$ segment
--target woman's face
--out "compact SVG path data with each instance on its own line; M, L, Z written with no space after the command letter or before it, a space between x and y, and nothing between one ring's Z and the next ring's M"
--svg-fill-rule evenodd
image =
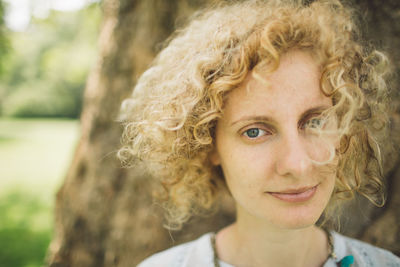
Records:
M224 109L223 117L218 121L216 129L216 148L211 157L212 164L221 166L229 189L237 205L238 218L243 217L259 220L280 228L301 228L314 224L323 212L331 196L335 181L335 176L332 168L314 163L325 161L329 158L328 146L313 130L323 127L324 122L317 116L332 105L331 99L323 95L319 86L320 72L318 66L307 52L291 51L282 56L279 68L268 76L258 72L266 82L256 78L250 73L242 85L229 93Z

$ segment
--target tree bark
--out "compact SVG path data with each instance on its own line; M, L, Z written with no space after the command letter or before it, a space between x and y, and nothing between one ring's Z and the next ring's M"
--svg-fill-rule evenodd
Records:
M400 218L400 210L398 209L400 202L400 165L399 148L400 142L400 100L399 81L396 75L400 69L400 53L398 49L400 46L400 4L398 1L360 0L352 0L351 3L356 10L360 19L359 24L364 35L364 39L370 41L373 46L379 50L383 50L390 60L392 65L392 74L389 78L388 82L391 90L391 99L393 103L391 116L390 139L393 141L387 143L383 150L385 159L384 164L386 183L387 198L386 205L382 208L377 208L363 198L358 198L346 209L344 214L341 219L343 228L342 232L347 235L360 239L392 251L396 254L400 256L400 226L398 222Z
M196 1L120 0L106 0L103 4L104 15L99 42L99 61L89 77L85 92L85 101L81 119L81 137L72 162L63 184L57 195L55 213L55 233L49 249L48 258L49 266L133 266L145 257L153 252L193 238L210 229L216 229L229 222L233 218L222 215L193 224L202 227L188 227L186 231L175 235L176 242L171 240L170 233L162 227L163 221L162 211L156 206L152 205L151 192L151 178L142 168L122 169L115 153L120 145L121 127L116 121L121 101L130 95L136 79L147 67L162 43L174 29L176 21L190 14L201 5Z
M162 227L163 221L162 210L151 203L152 180L144 168L122 169L115 153L120 144L121 128L116 121L121 101L129 96L138 76L144 71L160 48L162 43L182 20L196 10L212 1L182 0L159 1L155 0L105 0L103 4L104 15L99 42L99 60L88 79L85 94L85 101L81 119L81 137L72 163L56 199L55 220L55 233L48 252L48 265L53 267L62 266L86 267L117 266L133 266L152 253L192 239L208 231L215 231L233 220L232 201L227 198L222 211L210 218L196 218L181 231L170 233ZM388 203L384 209L377 210L361 198L346 210L342 225L343 232L388 249L400 255L400 231L399 226L400 212L398 208L400 201L400 173L398 153L394 153L386 165L389 188L388 193ZM386 50L395 64L395 70L399 70L400 27L399 23L400 9L396 1L372 1L353 0L355 7L360 9L366 19L367 39L372 39L376 45ZM393 110L392 127L392 135L396 144L400 143L399 135L400 131L399 108ZM394 104L398 107L398 84L392 80Z

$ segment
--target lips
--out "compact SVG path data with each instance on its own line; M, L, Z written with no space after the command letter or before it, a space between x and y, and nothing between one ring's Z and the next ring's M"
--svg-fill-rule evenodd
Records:
M283 201L290 202L303 202L307 201L312 198L317 190L318 186L318 185L311 187L307 187L295 189L286 190L278 192L267 192L267 193L276 198Z

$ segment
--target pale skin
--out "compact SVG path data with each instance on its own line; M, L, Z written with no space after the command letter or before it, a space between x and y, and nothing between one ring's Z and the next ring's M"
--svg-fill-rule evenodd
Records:
M320 72L319 67L309 53L293 50L281 56L280 64L277 70L270 74L262 76L268 81L268 85L253 76L251 72L240 86L229 93L224 109L223 117L218 121L216 131L216 149L211 155L211 162L222 167L227 184L236 204L237 215L236 222L216 234L216 247L219 259L235 266L280 266L285 267L322 266L329 255L329 249L326 233L314 225L328 204L334 188L335 180L334 173L326 170L324 166L314 164L312 160L321 161L326 160L326 151L318 143L318 138L307 130L319 126L318 115L332 105L331 99L322 94L319 86Z

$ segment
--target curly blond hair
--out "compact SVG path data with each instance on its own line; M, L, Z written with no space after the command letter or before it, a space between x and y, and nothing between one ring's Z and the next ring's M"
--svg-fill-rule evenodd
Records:
M299 49L309 51L317 61L322 71L320 86L323 93L332 98L333 107L328 111L336 116L340 138L340 146L335 152L337 158L335 191L327 208L334 207L338 199L351 199L356 191L376 203L383 203L382 195L383 184L382 161L379 143L384 139L388 122L388 93L384 78L388 68L387 59L382 53L362 45L358 31L352 19L353 11L336 0L318 1L306 5L300 1L276 0L267 1L251 0L223 4L198 12L185 28L177 30L166 46L158 55L151 66L139 79L131 98L125 100L122 105L121 115L125 125L119 157L125 165L132 165L139 159L145 161L164 187L164 193L159 196L166 210L169 226L179 227L193 215L212 210L219 194L227 190L222 171L210 163L209 154L214 148L214 133L217 120L221 117L227 93L239 86L249 72L257 66L263 65L274 71L279 64L280 56L291 49Z

